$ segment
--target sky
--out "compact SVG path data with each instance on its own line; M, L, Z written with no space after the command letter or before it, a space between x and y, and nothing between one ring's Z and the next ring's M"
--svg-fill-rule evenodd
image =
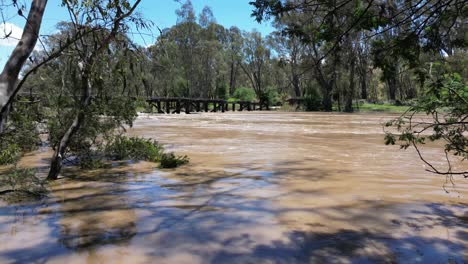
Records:
M252 6L248 5L251 0L192 0L195 11L198 15L205 5L211 7L217 22L227 28L234 26L238 26L241 30L250 31L254 28L263 34L261 35L266 35L275 30L268 21L259 24L250 16L252 12ZM142 35L136 34L132 37L135 42L143 46L147 46L155 42L155 38L158 33L157 27L163 29L175 25L177 20L175 12L182 4L174 0L143 0L137 10L142 14L144 18L154 23L154 29L147 35ZM12 51L22 33L22 28L25 22L25 19L15 14L15 10L9 10L5 15L6 23L0 23L0 69L2 69L9 55ZM55 33L57 22L68 20L68 15L65 8L60 6L61 0L49 0L46 9L41 28L41 35L45 35ZM9 39L4 39L5 33L11 32ZM185 3L185 0L180 1Z

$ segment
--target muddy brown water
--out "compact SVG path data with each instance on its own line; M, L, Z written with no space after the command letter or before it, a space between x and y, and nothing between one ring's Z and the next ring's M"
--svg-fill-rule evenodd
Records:
M402 151L396 146L384 146L381 124L393 116L381 114L334 114L257 112L244 113L141 116L128 134L156 138L170 150L191 157L191 164L175 170L159 170L149 163L126 163L107 170L82 173L67 168L65 178L52 183L50 197L43 201L18 205L0 204L0 263L319 263L468 263L468 181L456 178L454 186L444 178L427 172L414 151ZM50 154L43 150L26 156L21 165L37 168L39 173L45 171ZM423 153L436 164L444 164L439 148L427 145ZM466 162L458 165L466 168Z

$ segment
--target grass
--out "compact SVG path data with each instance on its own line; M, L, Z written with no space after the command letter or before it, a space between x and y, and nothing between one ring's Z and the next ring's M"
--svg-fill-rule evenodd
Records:
M356 111L363 112L392 112L401 113L407 111L409 108L409 106L398 106L390 104L375 104L366 103L359 105L359 109L356 109Z

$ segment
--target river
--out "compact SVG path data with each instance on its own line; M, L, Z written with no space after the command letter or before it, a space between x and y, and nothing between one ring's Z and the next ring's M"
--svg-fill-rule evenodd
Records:
M141 115L127 134L154 138L164 144L168 150L191 157L190 164L174 170L159 170L152 164L127 162L106 170L79 172L72 168L63 171L66 177L52 183L50 196L43 201L12 205L0 202L0 263L7 263L308 263L468 263L468 181L457 177L453 184L444 177L428 173L414 150L400 150L398 146L384 146L382 123L394 116L387 114L351 114L252 112L248 113L208 113L188 115ZM43 150L26 156L20 163L24 166L37 168L39 173L45 172L50 154ZM429 145L423 148L424 155L438 165L445 165L440 147Z

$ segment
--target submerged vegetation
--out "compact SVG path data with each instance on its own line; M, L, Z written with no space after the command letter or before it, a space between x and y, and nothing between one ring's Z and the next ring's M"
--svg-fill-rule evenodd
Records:
M108 158L115 160L124 160L128 159L137 160L141 160L160 163L159 168L174 168L188 163L189 161L188 157L184 156L177 156L173 153L165 153L163 146L154 140L135 137L127 137L119 135L109 140L109 141L104 148L104 155Z
M153 140L134 137L127 137L119 135L109 140L105 147L104 151L107 157L116 160L123 160L128 159L143 160L155 162L159 161L161 156L163 153L163 148L157 141Z
M46 182L42 179L38 177L33 169L17 168L15 167L14 169L10 170L3 174L0 178L0 194L6 195L9 195L4 197L5 200L15 202L20 201L26 199L34 199L41 198L47 195L48 191L46 186ZM2 196L0 195L0 199Z
M177 156L173 153L171 152L169 153L163 153L161 156L160 164L160 168L175 168L179 166L187 164L189 162L189 158L186 156Z

